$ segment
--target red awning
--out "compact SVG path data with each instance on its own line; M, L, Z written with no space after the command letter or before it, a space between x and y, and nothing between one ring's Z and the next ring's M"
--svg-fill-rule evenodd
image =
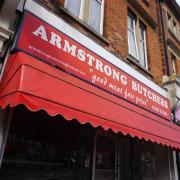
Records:
M53 116L60 114L67 120L77 119L81 124L89 123L95 127L102 126L105 130L112 129L115 133L120 132L125 135L129 134L133 137L137 136L140 139L144 138L145 140L154 142L180 149L180 128L172 123L154 114L101 90L73 76L40 61L39 61L32 57L23 53L18 53L9 57L6 65L0 87L0 106L4 108L9 105L13 107L23 103L30 111L37 111L41 109L45 110L49 115Z

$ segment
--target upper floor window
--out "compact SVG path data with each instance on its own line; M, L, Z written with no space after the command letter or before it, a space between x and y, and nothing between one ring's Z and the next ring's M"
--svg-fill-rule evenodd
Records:
M176 59L175 55L171 53L172 66L173 74L176 74Z
M173 31L175 36L177 37L177 33L178 29L177 31L177 25L175 21L173 19Z
M171 29L171 17L168 13L168 29Z
M143 67L147 68L147 56L146 39L146 28L144 24L135 16L130 12L128 14L128 48L129 54L133 56L134 58L138 60L138 61Z
M179 28L178 25L173 17L168 13L167 12L168 24L168 28L180 41L180 36L178 28Z
M73 14L77 17L84 21L85 22L97 32L101 34L103 33L103 25L104 7L104 0L66 0L65 3L65 8L66 8Z

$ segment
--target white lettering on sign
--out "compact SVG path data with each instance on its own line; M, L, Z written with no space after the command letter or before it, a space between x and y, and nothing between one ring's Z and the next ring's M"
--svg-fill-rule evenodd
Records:
M78 58L81 61L83 61L87 63L87 65L94 67L97 70L101 72L106 74L107 76L111 77L119 82L124 85L127 85L127 78L126 76L121 74L117 71L109 66L110 65L105 64L101 61L90 54L86 53L86 52L79 48L79 50L76 45L70 44L69 40L63 39L58 35L53 32L51 32L51 36L48 41L48 37L44 26L40 25L33 33L33 35L40 37L42 40L47 41L52 45L57 46L57 48L61 49L65 52L73 56Z
M132 90L138 92L139 94L143 94L144 96L160 105L161 105L166 108L168 108L168 106L167 101L166 101L154 93L149 90L148 90L144 87L132 80Z
M22 25L18 34L19 36L15 48L18 51L26 52L34 57L48 63L55 67L58 67L65 72L78 78L112 95L128 101L127 106L131 103L138 106L143 109L161 116L169 120L170 120L170 105L168 100L166 97L166 92L151 81L125 63L120 59L116 57L109 52L107 50L80 33L64 22L60 23L57 27L56 24L47 23L46 20L39 18L28 12L27 12L23 19ZM98 94L101 91L97 91ZM101 95L105 97L105 94Z

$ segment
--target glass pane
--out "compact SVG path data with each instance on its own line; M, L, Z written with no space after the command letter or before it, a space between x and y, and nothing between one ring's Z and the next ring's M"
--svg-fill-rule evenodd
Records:
M145 45L143 41L140 41L139 46L139 54L141 65L144 67L146 67L146 58L145 49Z
M141 24L140 26L140 30L139 28L140 32L140 39L144 41L145 39L145 35L144 37L145 33L145 29Z
M168 28L171 29L171 17L168 16Z
M136 46L134 33L132 31L128 30L128 42L129 52L132 56L137 57Z
M81 0L67 0L67 3L66 8L72 13L76 16L78 17L79 15L81 3Z
M95 174L96 178L94 179L101 180L114 180L115 178L114 172L115 166L115 146L114 139L110 137L104 136L99 136L97 137L96 148L96 170Z
M101 5L102 5L100 1L96 0L91 0L90 7L89 20L88 24L94 29L98 32L100 32L101 15Z
M134 24L133 26L134 18L130 15L128 15L128 28L132 30L133 32L134 30Z
M176 22L173 21L173 31L175 35L176 37L177 35L177 27Z

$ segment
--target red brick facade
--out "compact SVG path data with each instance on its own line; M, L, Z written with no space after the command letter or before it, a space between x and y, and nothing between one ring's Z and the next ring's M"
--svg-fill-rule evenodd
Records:
M50 3L50 0L44 0L43 3L50 8L55 10L55 14L56 13L68 21L72 25L74 26L82 32L93 39L109 51L122 59L149 78L151 79L160 85L162 84L162 78L165 74L164 55L164 51L162 41L162 39L160 31L160 27L158 28L160 24L159 11L159 4L158 0L153 0L148 2L145 0L117 0L105 0L104 9L104 15L103 36L100 35L94 32L90 29L85 24L73 17L65 10L64 5L64 0L58 0L53 4ZM127 20L128 10L130 10L145 24L146 28L147 48L148 70L141 67L138 63L134 63L128 56L128 49L127 26ZM176 66L178 73L180 68L179 61Z
M180 74L180 29L179 31L180 23L180 14L178 10L174 7L173 6L172 1L166 1L166 3L164 5L163 10L165 26L165 31L166 41L168 48L168 57L170 68L170 75L174 74L173 73L173 66L172 57L176 58L175 59L175 64L176 74ZM177 36L174 35L172 31L172 30L169 29L168 24L168 16L169 14L172 18L177 24Z

